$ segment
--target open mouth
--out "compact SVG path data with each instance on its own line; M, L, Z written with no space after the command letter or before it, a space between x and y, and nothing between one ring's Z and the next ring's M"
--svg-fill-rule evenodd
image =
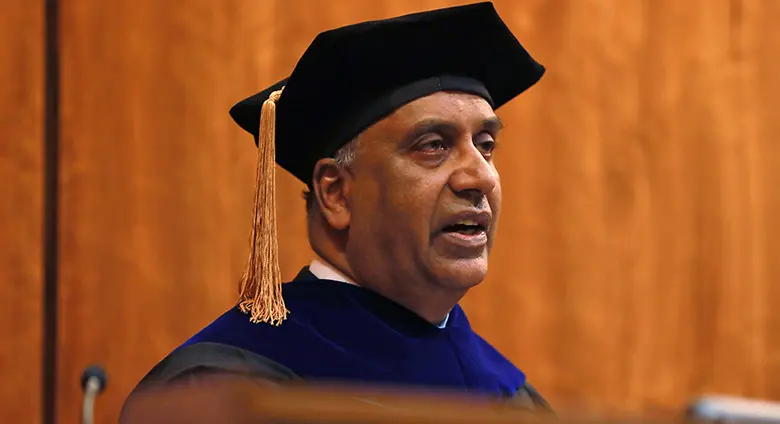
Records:
M444 227L442 231L446 233L455 233L467 236L476 235L486 232L486 227L483 225L473 220L461 220L454 224Z

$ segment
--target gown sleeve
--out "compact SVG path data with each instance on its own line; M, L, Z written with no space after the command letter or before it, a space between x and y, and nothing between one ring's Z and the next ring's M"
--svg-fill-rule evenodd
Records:
M250 351L233 346L217 343L202 342L188 346L175 351L155 366L143 379L139 384L139 388L147 386L174 383L194 382L203 377L207 377L217 374L230 374L280 383L300 379L297 375L283 365Z
M301 380L296 374L279 363L247 350L225 344L204 342L191 345L178 349L159 362L140 382L126 399L120 413L119 424L143 422L138 416L145 413L143 405L145 400L144 391L171 385L193 387L212 381L210 377L248 379L259 384L277 384ZM166 409L162 414L170 413L176 414ZM220 416L221 421L226 417Z
M509 402L518 407L526 409L535 414L542 415L556 415L549 404L530 383L525 383L509 401Z

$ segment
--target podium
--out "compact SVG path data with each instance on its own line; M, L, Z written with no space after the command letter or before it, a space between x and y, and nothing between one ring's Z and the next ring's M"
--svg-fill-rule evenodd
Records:
M279 385L251 380L247 378L219 378L195 385L182 385L152 389L138 394L129 400L120 420L120 424L203 424L208 423L231 424L507 424L707 424L780 424L780 403L723 397L704 397L693 403L688 411L680 411L679 416L661 420L636 418L628 419L560 418L551 414L537 413L508 401L504 402L461 394L423 391L419 389L407 389L365 386L328 385L305 383Z
M506 403L454 394L446 394L412 390L330 385L314 385L308 384L276 386L247 380L241 381L232 379L191 386L185 385L148 390L130 399L122 415L121 424L193 423L256 424L339 424L343 423L358 424L492 424L562 422L552 418L533 414L529 410Z

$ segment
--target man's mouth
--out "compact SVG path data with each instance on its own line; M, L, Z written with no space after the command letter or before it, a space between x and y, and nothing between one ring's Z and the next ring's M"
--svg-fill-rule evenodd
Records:
M468 236L478 235L487 231L487 228L483 225L476 221L471 219L463 219L451 225L445 226L442 231L446 233L456 233Z
M482 249L488 242L488 234L492 218L491 214L487 211L469 210L453 215L447 220L441 228L441 232L451 244L472 250L473 249Z

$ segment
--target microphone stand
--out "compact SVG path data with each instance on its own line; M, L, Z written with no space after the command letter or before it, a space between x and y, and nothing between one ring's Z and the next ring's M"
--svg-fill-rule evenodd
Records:
M82 424L94 424L94 407L96 398L105 388L107 380L105 371L99 366L94 365L85 369L82 375L81 382L84 393L82 408Z

